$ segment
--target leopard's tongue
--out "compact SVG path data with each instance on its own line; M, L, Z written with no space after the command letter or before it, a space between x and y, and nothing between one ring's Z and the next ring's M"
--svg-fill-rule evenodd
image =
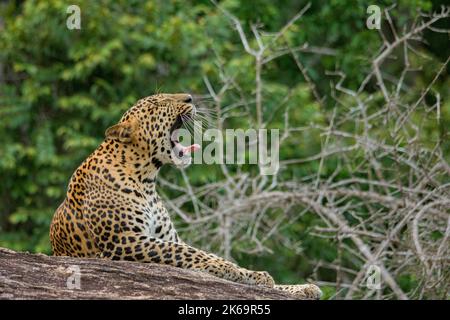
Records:
M200 151L200 145L198 144L194 144L186 147L183 147L183 153L187 154L198 151L199 149Z
M174 144L174 150L179 157L183 157L183 156L197 151L201 149L199 144L195 144L191 145L184 147L186 146L181 145L178 140L178 130L175 130L172 135L171 137L172 141Z
M196 151L200 149L200 147L198 144L194 144L189 146L184 146L180 143L176 141L175 143L174 141L174 147L173 149L177 155L177 156L181 158L182 157Z

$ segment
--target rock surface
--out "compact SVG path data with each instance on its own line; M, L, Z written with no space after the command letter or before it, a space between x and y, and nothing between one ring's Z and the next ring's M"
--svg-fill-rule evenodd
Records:
M164 265L112 261L100 259L86 259L66 257L54 257L41 254L34 254L17 252L0 247L0 299L169 299L294 299L291 295L272 289L239 284L224 280L205 273L186 270Z

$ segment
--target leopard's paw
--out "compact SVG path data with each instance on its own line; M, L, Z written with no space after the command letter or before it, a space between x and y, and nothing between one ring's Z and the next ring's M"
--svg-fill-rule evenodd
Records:
M249 284L253 284L261 286L272 287L274 287L274 281L272 277L268 272L264 271L248 271L247 279Z
M296 298L304 300L318 300L322 296L322 292L319 287L313 284L305 284L301 285L275 285L275 289L281 290L285 292L288 292L296 297Z

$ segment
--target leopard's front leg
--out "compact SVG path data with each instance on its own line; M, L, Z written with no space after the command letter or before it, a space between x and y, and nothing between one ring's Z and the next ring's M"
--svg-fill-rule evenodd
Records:
M115 260L122 260L146 262L150 262L170 265L186 269L207 272L221 278L240 283L266 286L270 287L274 287L274 279L266 272L253 271L242 268L233 263L215 255L190 246L184 243L177 243L153 238L143 235L128 235L122 234L113 241L107 243L103 243L100 237L96 237L97 247L101 250L100 257Z

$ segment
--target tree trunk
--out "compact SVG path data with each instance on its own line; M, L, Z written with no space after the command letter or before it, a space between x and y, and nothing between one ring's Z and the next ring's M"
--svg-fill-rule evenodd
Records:
M66 257L53 257L40 254L21 253L0 247L0 299L7 299L294 299L290 295L273 289L239 284L217 278L205 273L186 270L164 265L104 260L100 259L86 259Z

